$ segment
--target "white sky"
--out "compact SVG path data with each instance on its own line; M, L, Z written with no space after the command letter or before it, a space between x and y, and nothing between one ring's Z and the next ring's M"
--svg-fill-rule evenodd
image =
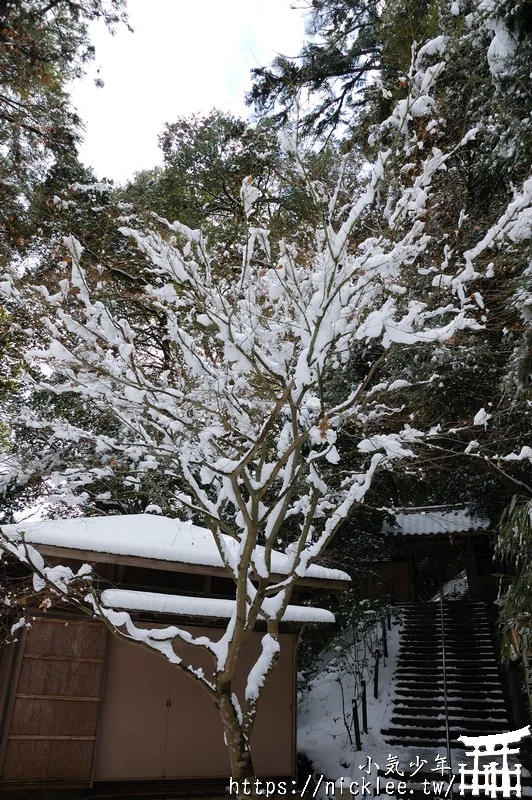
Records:
M156 139L166 123L195 112L207 113L214 107L242 116L250 114L244 103L244 96L250 85L250 68L269 64L275 54L296 55L303 40L303 13L290 8L292 0L129 0L128 6L133 35L123 28L112 38L103 26L92 25L91 38L96 48L96 58L86 77L74 85L71 98L86 126L85 142L81 147L80 158L87 165L93 167L98 178L108 177L123 182L136 171L154 166L162 161ZM93 83L96 74L104 80L105 88L97 89Z

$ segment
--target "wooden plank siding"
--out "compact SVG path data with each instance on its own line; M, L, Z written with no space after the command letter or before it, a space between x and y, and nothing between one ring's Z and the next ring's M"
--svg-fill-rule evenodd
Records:
M48 618L35 620L27 635L9 728L6 749L0 776L1 782L48 781L80 781L90 783L100 699L107 629L101 624Z

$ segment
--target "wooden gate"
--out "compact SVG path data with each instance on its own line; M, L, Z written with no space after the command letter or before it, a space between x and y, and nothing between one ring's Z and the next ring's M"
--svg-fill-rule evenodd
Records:
M39 619L34 621L27 634L8 732L4 758L0 777L0 781L27 782L50 781L76 783L90 783L100 697L107 628L97 623L55 619Z

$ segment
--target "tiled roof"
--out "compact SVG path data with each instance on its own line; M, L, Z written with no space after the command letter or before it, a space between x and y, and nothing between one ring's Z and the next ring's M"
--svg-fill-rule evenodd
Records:
M479 515L471 509L463 506L458 507L446 506L427 506L396 509L391 512L394 517L394 522L388 520L383 523L382 529L383 533L399 535L423 535L451 533L465 533L473 531L482 531L490 528L490 521L488 517Z

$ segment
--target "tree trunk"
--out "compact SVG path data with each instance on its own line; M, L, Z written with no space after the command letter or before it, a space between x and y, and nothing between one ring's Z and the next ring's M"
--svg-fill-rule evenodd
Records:
M244 734L232 701L231 687L227 688L219 691L217 703L223 725L226 743L229 755L231 774L231 797L241 800L247 800L258 797L256 793L255 778L251 752L248 741Z

